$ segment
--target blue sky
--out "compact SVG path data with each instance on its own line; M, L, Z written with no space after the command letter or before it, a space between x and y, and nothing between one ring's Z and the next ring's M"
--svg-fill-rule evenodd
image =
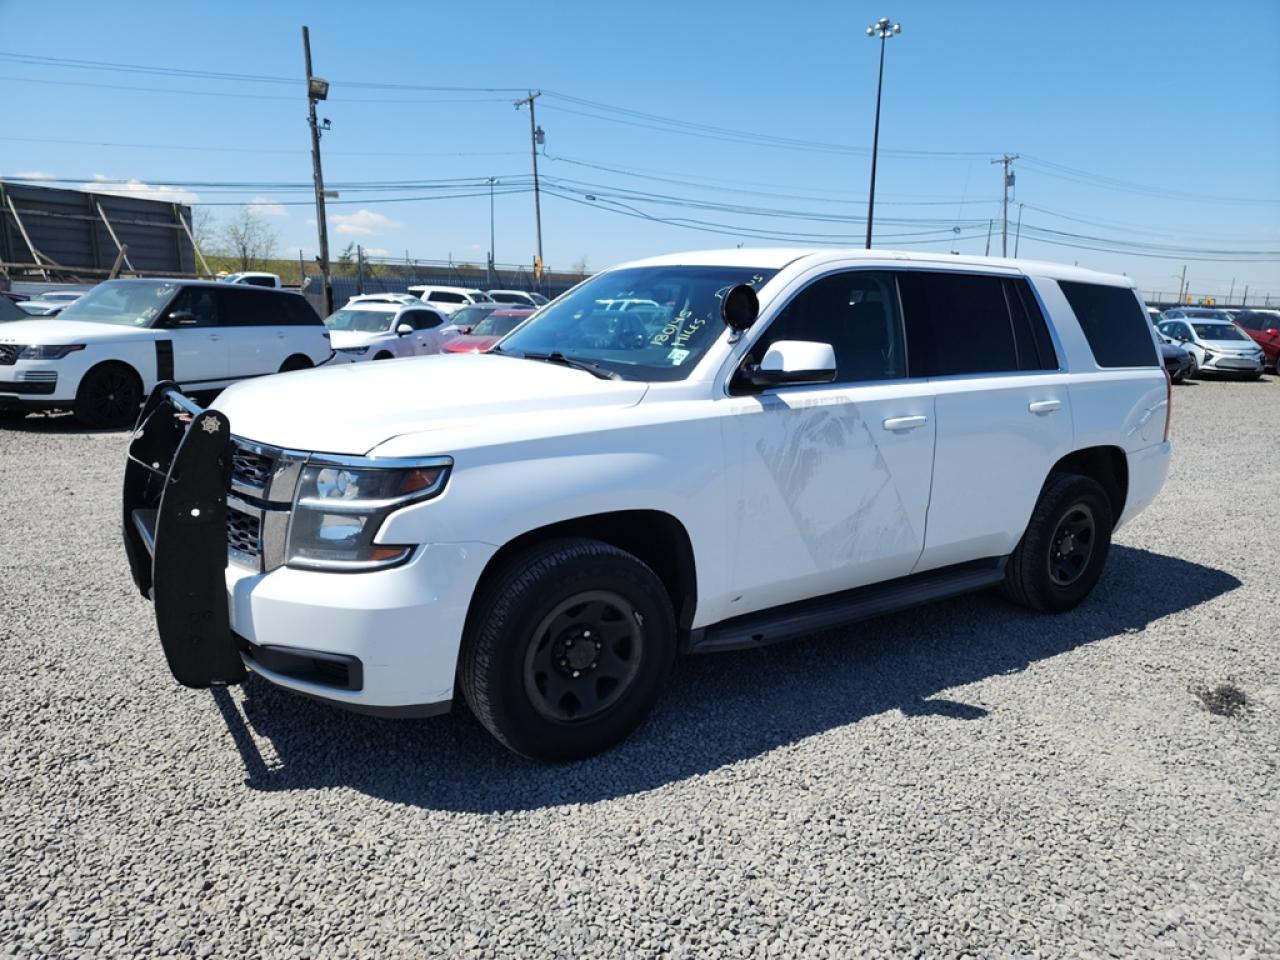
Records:
M564 267L584 257L593 269L634 256L704 247L778 245L766 237L844 237L861 246L879 45L863 32L881 14L900 20L904 32L888 42L876 218L877 246L983 253L990 219L999 216L999 154L1018 153L1010 243L1020 201L1024 226L1018 254L1128 273L1147 291L1175 289L1184 262L1192 291L1223 296L1231 284L1280 299L1280 8L1276 0L1110 2L879 2L413 3L227 2L211 7L156 2L39 4L0 0L0 82L6 104L0 134L0 175L42 174L84 183L98 177L139 181L139 193L165 182L224 217L251 199L279 232L282 254L316 249L299 29L310 25L316 73L332 81L324 175L345 201L329 207L332 248L354 241L390 255L483 262L490 239L486 177L497 176L497 260L529 263L535 250L527 115L511 106L519 89L543 89L536 118L545 131L543 230L547 265ZM300 80L295 84L173 75L173 69ZM44 57L144 66L155 72L55 65ZM665 221L699 220L701 231Z

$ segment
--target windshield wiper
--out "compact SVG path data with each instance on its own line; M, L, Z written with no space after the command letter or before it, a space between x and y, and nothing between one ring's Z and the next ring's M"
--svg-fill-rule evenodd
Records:
M592 362L566 356L559 351L546 354L530 353L521 354L523 358L533 360L548 362L586 371L601 379L614 380L624 379L617 373Z

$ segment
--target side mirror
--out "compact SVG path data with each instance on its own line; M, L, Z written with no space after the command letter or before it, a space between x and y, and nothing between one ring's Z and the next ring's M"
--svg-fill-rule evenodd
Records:
M168 314L166 323L171 326L191 326L197 324L197 318L193 311L189 310L176 310Z
M398 336L403 337L411 334L414 332L414 328L409 324L403 323L397 326L396 331Z
M735 332L745 331L753 324L759 313L759 301L754 289L749 284L740 284L729 290L721 300L721 316L724 323Z
M807 341L777 341L770 346L760 364L744 369L744 376L753 385L763 387L786 385L828 383L833 381L838 373L833 347L829 344Z

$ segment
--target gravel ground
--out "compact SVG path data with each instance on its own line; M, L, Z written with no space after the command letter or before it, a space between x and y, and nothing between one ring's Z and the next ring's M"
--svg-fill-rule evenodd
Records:
M347 715L253 681L232 691L188 692L170 681L147 606L132 589L116 530L125 434L83 434L59 418L0 428L0 739L0 956L443 957L862 956L1256 957L1280 955L1279 802L1280 714L1276 493L1280 488L1280 384L1271 376L1259 383L1197 383L1175 389L1175 466L1162 498L1118 537L1105 578L1089 602L1065 617L1037 618L988 595L966 598L776 648L686 661L658 712L632 740L605 756L567 767L540 767L507 755L464 713L421 721L384 721ZM1211 714L1192 690L1233 679L1249 702L1235 717Z

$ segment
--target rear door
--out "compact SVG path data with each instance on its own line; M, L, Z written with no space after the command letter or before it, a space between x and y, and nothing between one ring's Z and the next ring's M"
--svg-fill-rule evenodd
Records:
M925 542L916 571L1009 554L1023 533L1050 467L1070 450L1073 437L1069 391L1050 334L1030 285L1024 278L1008 275L912 270L898 273L906 328L909 363L912 375L928 377L935 395L936 443Z
M220 308L229 348L229 372L233 378L253 377L278 372L289 353L288 333L292 325L286 300L291 294L276 293L246 285L228 285L218 290Z
M211 286L191 286L183 289L174 297L157 324L163 331L157 339L158 380L173 379L185 388L200 388L218 385L228 378L228 342L221 324L217 290Z

